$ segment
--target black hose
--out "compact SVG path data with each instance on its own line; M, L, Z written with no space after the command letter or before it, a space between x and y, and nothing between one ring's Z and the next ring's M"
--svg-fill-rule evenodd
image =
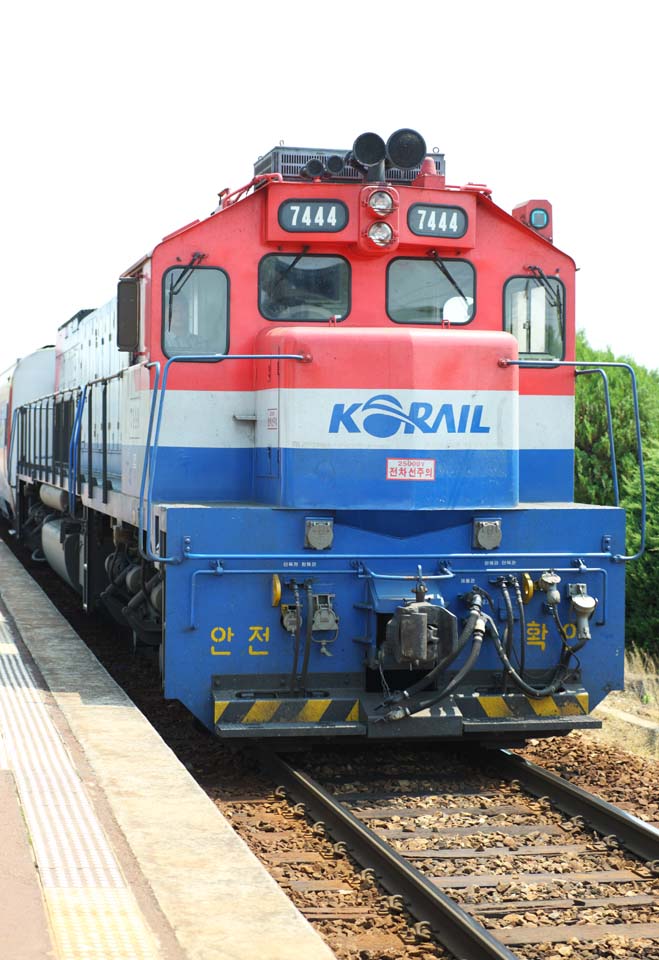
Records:
M475 628L473 635L473 644L468 658L460 669L443 689L439 691L432 697L416 704L411 708L400 706L395 707L386 714L384 719L389 721L402 719L406 716L412 716L434 705L451 694L470 672L479 656L484 636L484 629Z
M302 669L299 687L303 692L306 687L313 632L313 621L312 610L313 604L312 585L309 581L306 585L307 603L307 622L305 636L305 645Z
M506 672L516 686L533 699L540 699L556 693L569 673L568 662L573 650L564 643L560 659L550 683L542 688L536 688L527 683L517 672L510 662L494 624L492 622L492 636L497 652Z
M514 615L512 605L505 581L500 583L500 585L506 609L506 628L504 636L506 653L509 659L512 653L514 629ZM502 688L503 695L507 692L508 680L508 675L504 673Z
M458 639L455 649L442 659L421 679L403 691L395 691L384 700L384 705L398 702L402 699L408 699L427 688L446 667L455 660L465 647L473 632L477 620L480 615L483 594L492 603L491 598L483 591L474 592L471 597L470 614Z
M477 613L471 613L468 618L453 651L439 661L425 676L405 690L395 691L385 699L384 704L388 704L398 702L402 699L408 699L427 688L445 668L451 664L460 654L471 637L478 615Z
M526 623L524 607L524 603L521 590L518 579L515 577L513 581L519 615L520 627L520 644L519 673L521 678L524 679L525 665L526 641Z
M291 693L295 692L297 684L297 673L299 654L300 643L301 623L299 593L297 583L293 582L292 586L294 591L296 610L296 624L294 638L294 642L293 663L290 677L289 686Z

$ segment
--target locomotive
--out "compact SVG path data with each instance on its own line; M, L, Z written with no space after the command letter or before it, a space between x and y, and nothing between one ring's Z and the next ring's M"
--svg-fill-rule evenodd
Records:
M507 213L495 205L485 184L448 185L443 154L429 153L419 133L403 128L385 141L374 132L358 135L351 150L276 147L257 161L252 179L236 192L222 191L214 213L174 231L120 277L116 300L98 309L80 311L58 329L56 345L20 362L2 377L0 503L21 538L79 593L85 610L103 608L157 652L164 697L177 699L220 738L456 739L505 743L599 725L590 710L623 680L625 521L623 509L574 503L575 264L552 243L552 206L534 199Z

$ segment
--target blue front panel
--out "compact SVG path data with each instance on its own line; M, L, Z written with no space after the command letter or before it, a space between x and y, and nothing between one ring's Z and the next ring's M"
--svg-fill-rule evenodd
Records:
M492 513L429 511L418 514L334 511L334 545L327 551L304 550L305 512L259 507L168 507L166 525L168 554L184 558L166 569L165 695L182 700L204 722L211 725L211 678L241 675L245 690L256 677L276 677L275 689L292 670L293 637L282 627L279 608L272 606L272 573L278 573L283 585L282 603L294 603L291 581L297 581L304 604L306 582L311 581L313 594L333 594L333 607L339 619L339 632L314 635L309 673L334 677L331 685L341 690L346 675L363 672L366 655L374 652L378 614L386 619L411 593L412 582L397 578L414 576L420 563L427 578L448 567L448 577L428 581L432 596L462 620L467 612L462 597L476 584L493 596L492 614L503 634L506 610L495 578L503 574L529 572L534 579L551 567L562 577L560 619L571 623L568 584L582 584L599 602L591 623L592 638L578 654L592 707L611 689L621 687L623 672L624 566L600 553L603 536L612 537L612 554L624 552L624 513L616 508L544 507L497 512L502 524L503 541L498 551L476 551L472 549L473 517L490 518ZM561 640L540 593L526 609L526 665L529 670L551 671L560 657ZM486 639L476 668L488 677L502 672L492 641ZM574 565L580 557L586 569Z
M281 461L280 476L256 478L257 500L285 506L303 508L406 509L510 507L518 503L518 480L517 451L416 450L411 453L409 449L374 450L286 448L280 451Z
M574 451L566 449L562 450L538 450L520 449L519 454L520 473L519 478L520 502L572 502L574 495Z

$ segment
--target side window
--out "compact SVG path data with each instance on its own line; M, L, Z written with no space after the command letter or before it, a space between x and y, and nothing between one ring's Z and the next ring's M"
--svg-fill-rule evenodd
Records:
M504 329L518 340L520 356L539 358L563 359L565 344L565 289L560 280L543 276L512 277L504 285Z
M391 261L387 271L387 313L394 322L403 323L449 325L460 325L470 322L474 315L475 273L473 266L468 261L447 259L436 256L432 258L398 258Z
M228 279L226 273L219 268L207 267L174 267L165 272L163 280L163 306L162 337L163 351L166 356L225 354L228 347Z
M350 311L350 265L343 257L293 254L286 255L274 254L263 258L259 266L259 310L267 320L284 321L328 321L333 317L344 319Z

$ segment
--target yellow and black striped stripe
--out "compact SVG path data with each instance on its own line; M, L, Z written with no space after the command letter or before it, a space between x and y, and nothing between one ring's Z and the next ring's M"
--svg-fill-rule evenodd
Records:
M586 716L589 712L589 700L587 691L580 691L576 693L562 693L538 699L531 698L521 694L491 695L482 695L475 697L463 697L457 698L458 707L466 718L487 718L495 720L527 719L538 718L565 718Z
M335 723L358 722L363 719L359 698L337 699L306 698L294 699L250 699L230 700L214 699L214 724L239 724L316 723L320 724Z

